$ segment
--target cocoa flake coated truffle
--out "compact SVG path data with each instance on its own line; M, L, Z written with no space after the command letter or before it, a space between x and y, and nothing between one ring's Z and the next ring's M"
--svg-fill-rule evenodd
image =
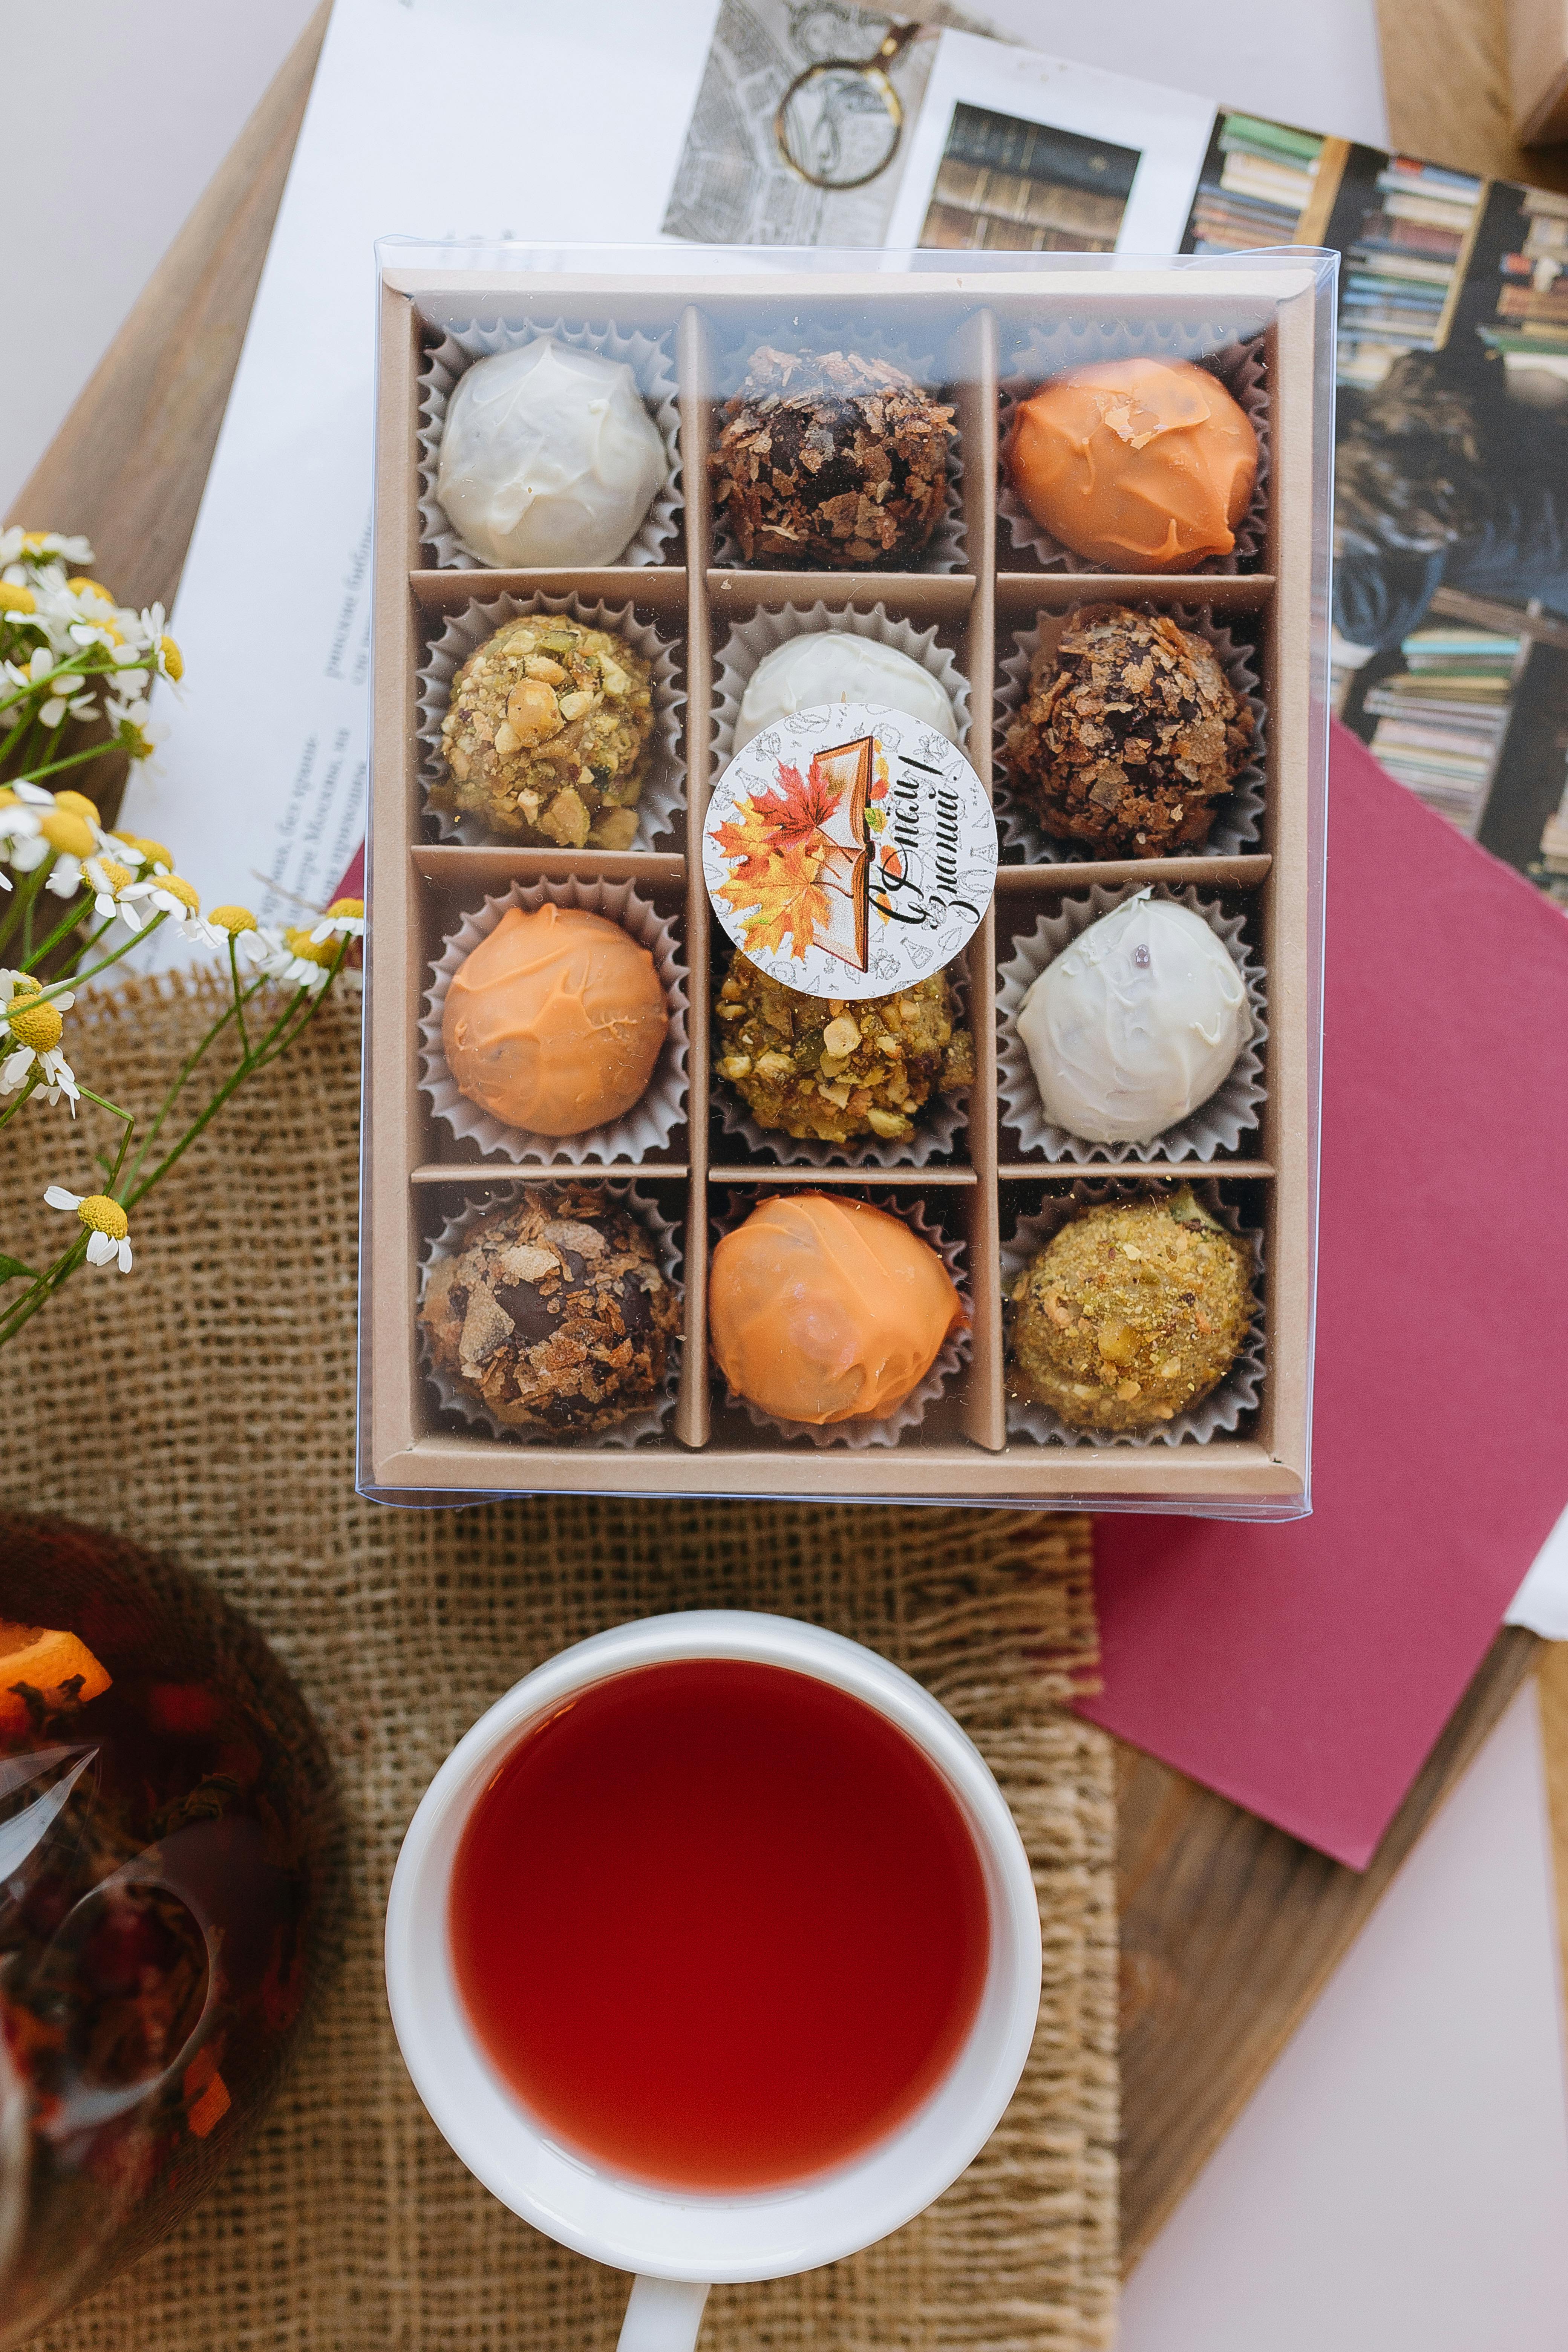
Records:
M607 1429L653 1404L663 1387L670 1342L681 1330L681 1307L641 1223L590 1185L530 1186L515 1207L485 1218L431 1273L419 1315L437 1368L504 1424L530 1432L577 1436Z
M1016 786L1048 834L1089 842L1107 856L1163 857L1205 843L1215 811L1251 754L1255 730L1251 708L1234 692L1210 645L1164 614L1148 615L1117 604L1081 605L1070 613L1054 658L1042 653L1029 696L1006 737L1007 763Z
M763 345L754 352L742 393L725 404L725 420L710 464L716 498L747 562L784 568L906 568L922 552L943 509L952 409L936 402L893 364L837 352L814 356L790 354Z

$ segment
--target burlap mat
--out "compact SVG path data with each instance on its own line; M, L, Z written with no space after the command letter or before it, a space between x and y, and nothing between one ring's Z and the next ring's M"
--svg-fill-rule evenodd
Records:
M55 2352L611 2352L626 2282L537 2237L478 2187L431 2127L403 2072L384 2008L380 1952L384 1893L407 1818L440 1760L470 1721L539 1659L608 1623L671 1607L743 1604L813 1619L873 1645L919 1675L964 1723L999 1775L1037 1868L1045 1928L1045 1997L1031 2063L1003 2126L966 2176L928 2215L865 2255L794 2281L714 2293L703 2336L707 2349L983 2347L990 2352L1071 2352L1111 2342L1117 2269L1114 1822L1108 1743L1058 1705L1093 1666L1088 1521L1028 1514L559 1499L426 1514L367 1506L353 1495L358 1039L355 1006L329 1006L308 1040L227 1112L134 1220L135 1273L88 1271L6 1353L8 1500L107 1524L204 1568L268 1633L318 1710L342 1776L354 1852L349 1948L283 2095L249 2149L176 2236L38 2341ZM78 1072L122 1101L146 1102L202 1015L189 989L141 983L71 1016ZM31 1105L0 1142L8 1242L48 1181L95 1190L79 1126Z

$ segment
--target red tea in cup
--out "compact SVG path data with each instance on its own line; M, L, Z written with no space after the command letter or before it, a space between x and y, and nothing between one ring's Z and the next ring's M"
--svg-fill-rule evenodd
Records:
M792 1668L705 1658L644 1666L591 1684L530 1728L497 1769L466 1823L452 1870L448 1933L456 1979L473 2029L494 2068L546 2131L585 2157L656 2184L719 2193L772 2188L846 2163L893 2132L937 2085L965 2042L986 1979L991 1930L983 1865L960 1806L939 1771L900 1730L859 1698Z

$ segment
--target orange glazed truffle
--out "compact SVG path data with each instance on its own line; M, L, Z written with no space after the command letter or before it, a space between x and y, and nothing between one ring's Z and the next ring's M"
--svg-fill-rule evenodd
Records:
M955 1322L963 1318L963 1303L941 1257L900 1220L861 1202L814 1192L793 1192L764 1200L741 1227L721 1239L713 1255L709 1328L714 1355L733 1392L783 1420L819 1425L891 1413L928 1373Z
M665 998L652 956L616 923L588 911L547 902L531 914L511 907L451 977L443 1014L443 1045L452 1077L462 1093L503 1123L543 1135L573 1136L619 1118L640 1098L648 1086L669 1025Z
M1205 557L1229 554L1250 501L1258 472L1258 438L1246 414L1216 378L1192 363L1131 359L1079 367L1048 382L1019 406L1007 452L1007 468L1017 494L1034 519L1073 552L1122 572L1187 570Z

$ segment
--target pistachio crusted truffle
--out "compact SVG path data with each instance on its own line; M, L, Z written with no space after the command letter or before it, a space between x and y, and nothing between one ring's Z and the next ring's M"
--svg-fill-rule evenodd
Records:
M648 1234L632 1216L589 1185L530 1186L515 1207L485 1218L431 1274L419 1315L438 1369L507 1425L532 1432L583 1435L609 1428L654 1403L664 1381L669 1341L681 1331L681 1303L658 1265Z
M801 356L762 346L755 352L741 394L725 404L725 421L710 463L718 505L727 517L745 562L790 568L905 567L922 552L942 511L952 409L937 403L897 366L839 352Z
M1054 659L1037 668L1029 696L1005 740L1010 774L1048 834L1087 841L1110 854L1157 858L1206 840L1215 810L1250 756L1255 730L1251 708L1234 692L1210 645L1164 614L1145 614L1119 604L1077 606L1069 615Z
M945 971L919 981L894 996L853 1003L808 995L773 980L742 953L736 953L717 997L717 1066L763 1129L839 1144L868 1134L891 1140L908 1136L933 1091L959 1092L973 1083L974 1055L971 1033L956 1024L957 1010Z
M448 779L430 793L431 804L458 815L474 813L496 834L550 845L624 849L633 842L654 717L650 666L624 638L561 615L524 615L505 624L478 648L457 674L441 731L440 753Z
M1015 1281L1011 1293L1012 1378L1017 1391L1049 1406L1068 1426L1123 1432L1169 1421L1210 1392L1227 1373L1247 1336L1253 1315L1251 1249L1220 1226L1184 1185L1173 1195L1089 1207L1063 1226Z

